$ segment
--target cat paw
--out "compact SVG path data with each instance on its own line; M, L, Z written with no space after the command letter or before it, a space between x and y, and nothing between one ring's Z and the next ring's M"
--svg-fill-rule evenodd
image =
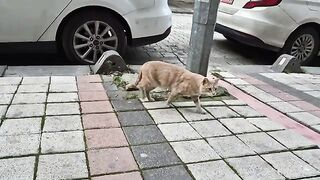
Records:
M202 108L201 110L196 110L197 113L202 114L206 114L206 110L205 112Z
M140 101L143 102L147 102L150 101L146 98L140 98Z
M150 97L150 99L147 99L151 102L154 102L155 100L155 99Z

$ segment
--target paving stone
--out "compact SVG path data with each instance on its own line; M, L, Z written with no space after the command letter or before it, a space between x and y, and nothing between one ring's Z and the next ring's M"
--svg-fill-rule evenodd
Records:
M42 76L40 77L24 77L21 84L23 85L32 84L49 84L50 80L50 77L46 76Z
M175 166L160 168L148 170L143 171L142 173L145 180L170 180L168 179L177 180L192 180L192 178L187 171L182 165L178 166Z
M308 102L304 101L300 101L296 100L298 101L290 101L290 103L298 107L299 108L300 108L306 111L316 111L320 110L320 108Z
M295 151L294 154L298 155L298 156L315 168L319 170L320 170L320 149L309 149L311 150L307 150Z
M16 93L14 97L12 103L13 104L34 104L36 103L41 104L46 102L46 93Z
M265 131L280 130L284 129L286 128L281 125L267 118L260 117L262 118L248 118L247 120L251 123L258 127L259 128L263 131Z
M202 137L187 123L178 123L174 124L164 124L158 125L159 128L168 141L177 141L193 139L199 139Z
M107 101L108 99L108 97L106 93L105 92L101 92L97 91L99 92L93 92L95 93L89 92L79 92L79 95L80 101Z
M20 83L22 79L21 77L1 77L0 80L0 85L16 85L20 84Z
M225 118L238 117L241 115L239 115L235 112L227 107L207 107L204 109L206 109L216 118Z
M228 72L219 72L219 76L220 75L225 78L235 78L237 77L232 74Z
M158 110L150 110L148 111L156 123L156 124L167 123L182 122L186 122L186 121L179 113L176 109L160 109Z
M222 106L225 104L221 101L201 101L201 105L204 106Z
M208 113L206 111L206 114L201 114L197 112L196 113L196 108L180 108L178 109L180 112L184 117L187 121L199 121L203 120L214 119L214 117ZM204 108L203 111L205 112Z
M125 127L123 129L125 134L127 138L130 145L136 145L145 144L156 143L165 142L166 140L159 129L158 129L156 125L151 125L149 126L143 126Z
M249 85L249 83L241 79L228 79L226 80L232 84L237 85Z
M101 83L102 81L100 75L85 75L83 76L77 76L77 82L82 83Z
M58 103L63 102L75 102L79 101L78 94L76 93L50 93L48 96L47 102L50 103L54 103L54 102Z
M81 153L56 154L50 155L40 155L39 158L38 168L37 175L37 179L44 179L42 180L51 179L66 179L87 178L88 176L88 171L87 169L85 153L81 152Z
M314 90L310 88L305 85L299 84L290 84L289 86L299 91L311 91Z
M51 84L75 84L76 82L76 80L74 76L51 76Z
M301 135L291 130L285 130L283 131L270 132L267 134L269 134L273 137L278 141L290 149L295 149L313 147L318 146L312 142L312 141Z
M295 106L290 104L291 103L285 102L272 102L268 104L270 105L276 109L284 113L299 112L303 111L299 108Z
M290 179L300 178L318 175L320 174L320 172L315 169L305 162L290 152L282 152L284 153L280 153L263 155L261 156L267 161L276 169L282 174L286 177Z
M11 105L8 110L6 116L8 118L13 118L30 117L43 116L44 114L45 105L43 104L26 104L24 105Z
M188 163L204 161L219 159L220 159L219 155L214 151L206 141L202 140L195 140L193 141L186 141L176 142L170 143L173 148L177 154L184 163Z
M0 93L15 93L17 89L18 86L16 85L0 85Z
M78 88L80 92L96 91L104 91L105 93L105 90L102 84L100 83L78 83Z
M67 115L76 114L80 114L80 108L78 103L54 103L52 104L47 104L46 113L46 115Z
M83 125L85 129L89 129L106 128L111 128L120 127L120 125L116 115L113 113L106 113L104 114L87 114L82 116L83 120Z
M140 172L129 172L131 173L126 173L111 175L99 176L90 178L93 180L143 180L140 174Z
M117 91L118 89L116 85L112 82L103 82L103 86L106 91L108 92L113 91Z
M221 119L220 122L226 126L229 130L236 134L242 133L255 132L261 131L253 125L248 121L246 119L240 118L231 118L229 119Z
M50 87L49 92L77 92L78 90L76 84L51 84Z
M257 154L235 136L225 136L227 137L223 137L211 138L207 139L212 148L221 156L224 158L234 157L241 156L252 155Z
M40 141L40 134L34 134L30 135L26 135L10 136L0 136L0 157L5 157L18 156L35 154L39 153L38 152Z
M7 105L0 105L0 118L1 120L3 116L4 117L7 110ZM0 122L1 122L1 121L0 120Z
M278 98L282 99L284 101L299 101L300 99L287 93L283 92L272 92L270 93Z
M272 138L265 133L261 132L262 133L254 133L248 134L238 135L239 138L253 150L258 153L266 153L280 151L285 150L287 149Z
M5 159L0 159L0 179L2 180L21 179L33 179L34 173L34 168L36 159L35 156L32 156L28 157L15 158Z
M125 148L112 148L96 150L92 150L88 151L88 158L90 170L90 174L93 175L106 174L118 172L124 172L128 171L139 170L138 169L137 165L129 148L127 147L123 147Z
M315 129L319 131L317 132L320 132L320 125L315 125L317 126L311 126Z
M200 180L218 180L216 179L223 180L240 180L240 179L232 170L226 163L221 160L217 161L200 163L187 165L189 169L195 178L195 179Z
M284 179L286 178L281 175L259 156L252 156L248 157L244 157L238 158L227 159L227 161L237 172L243 179L250 179L255 180L253 179L266 180L275 180Z
M153 120L149 114L148 115L147 111L130 111L128 112L118 112L118 118L121 124L121 126L127 126L142 125L146 125L155 124Z
M81 102L81 107L82 113L86 114L89 113L100 113L113 112L113 110L112 106L109 101L96 101L94 102Z
M176 155L173 149L170 147L168 143L163 143L161 144L154 144L137 146L133 146L132 149L133 153L138 164L141 169L158 167L171 165L180 164L182 163Z
M0 104L5 105L6 105L10 104L14 94L9 94L5 93L7 94L0 94Z
M307 94L314 97L319 98L320 96L320 91L307 91L309 92L304 92Z
M85 132L87 147L90 149L102 148L115 147L119 147L128 146L128 142L127 142L124 134L123 133L121 128L113 128L111 129L102 129L86 130Z
M116 111L123 111L140 110L144 110L144 108L140 101L138 99L134 99L132 100L121 100L111 101L113 106Z
M11 119L5 120L2 124L0 128L0 136L18 135L29 134L36 134L41 133L41 118L25 118L23 119Z
M230 106L247 105L246 104L246 103L240 100L223 100L224 103Z
M65 131L69 131L82 130L81 117L77 115L73 115L75 116L47 116L45 117L45 121L43 129L43 132L54 132Z
M145 108L148 109L158 109L165 108L169 108L171 107L167 105L166 101L156 101L154 102L144 102L142 103ZM173 102L174 106L176 103L180 103L178 102ZM191 102L188 102L189 106ZM192 101L193 105L195 104Z
M83 136L83 132L81 131L73 131L69 132L62 132L48 133L44 133L42 134L41 147L41 152L44 153L68 152L77 151L83 151L85 150L85 146Z
M311 114L307 112L299 112L295 113L288 113L288 115L297 120L300 122L301 122L307 125L315 125L320 124L320 118Z
M211 121L192 122L189 124L203 137L211 137L220 136L231 135L231 132L222 125L219 121L215 120L211 120Z
M20 85L17 92L20 93L39 93L44 92L44 93L48 92L48 84L34 84L32 85Z
M253 117L262 116L261 114L249 106L231 106L230 108L232 109L241 115L245 117Z
M263 102L279 102L283 101L279 98L268 93L262 92L264 93L249 93L251 94L258 99Z

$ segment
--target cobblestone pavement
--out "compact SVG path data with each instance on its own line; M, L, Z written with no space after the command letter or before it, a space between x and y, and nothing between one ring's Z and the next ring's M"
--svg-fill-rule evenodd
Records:
M310 178L319 179L320 175L320 134L316 133L313 125L319 124L319 118L304 114L299 114L307 122L297 123L289 113L294 113L297 107L270 103L292 103L278 97L274 97L266 91L254 89L255 85L267 85L252 77L246 76L239 78L225 71L226 81L260 98L273 97L269 104L274 107L281 107L276 110L222 80L220 85L226 87L235 99L218 101L208 100L203 103L203 107L207 114L201 115L194 113L194 105L189 102L175 102L172 107L167 107L163 101L141 103L139 99L130 99L113 84L111 76L86 76L8 77L0 77L0 179L129 179L170 179L174 180L201 179L285 179ZM303 109L297 112L312 112ZM312 124L307 125L312 118Z

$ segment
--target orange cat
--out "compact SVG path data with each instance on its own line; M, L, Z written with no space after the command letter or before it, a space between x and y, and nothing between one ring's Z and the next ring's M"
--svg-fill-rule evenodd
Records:
M150 96L149 92L157 87L167 88L171 91L170 95L167 101L168 106L177 96L181 95L190 96L196 105L198 113L204 113L201 107L199 97L204 93L215 93L219 78L210 80L203 76L189 71L183 68L176 65L171 64L158 61L151 61L146 63L141 67L140 71L139 76L136 82L136 87L140 89L143 99L147 98L150 101L154 101Z

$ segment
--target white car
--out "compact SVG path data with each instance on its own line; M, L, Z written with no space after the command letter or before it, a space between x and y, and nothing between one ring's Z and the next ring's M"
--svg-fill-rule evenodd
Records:
M14 43L14 47L35 44L42 46L56 44L59 50L63 50L69 60L89 64L94 64L104 51L111 49L123 53L127 45L132 46L150 44L161 40L168 36L171 30L171 17L172 13L168 5L167 0L21 0L0 0L0 44L10 44Z
M299 59L304 64L309 64L318 55L320 38L320 0L221 0L218 12L216 31L221 33L228 39L232 39L250 45L279 52L293 55Z

